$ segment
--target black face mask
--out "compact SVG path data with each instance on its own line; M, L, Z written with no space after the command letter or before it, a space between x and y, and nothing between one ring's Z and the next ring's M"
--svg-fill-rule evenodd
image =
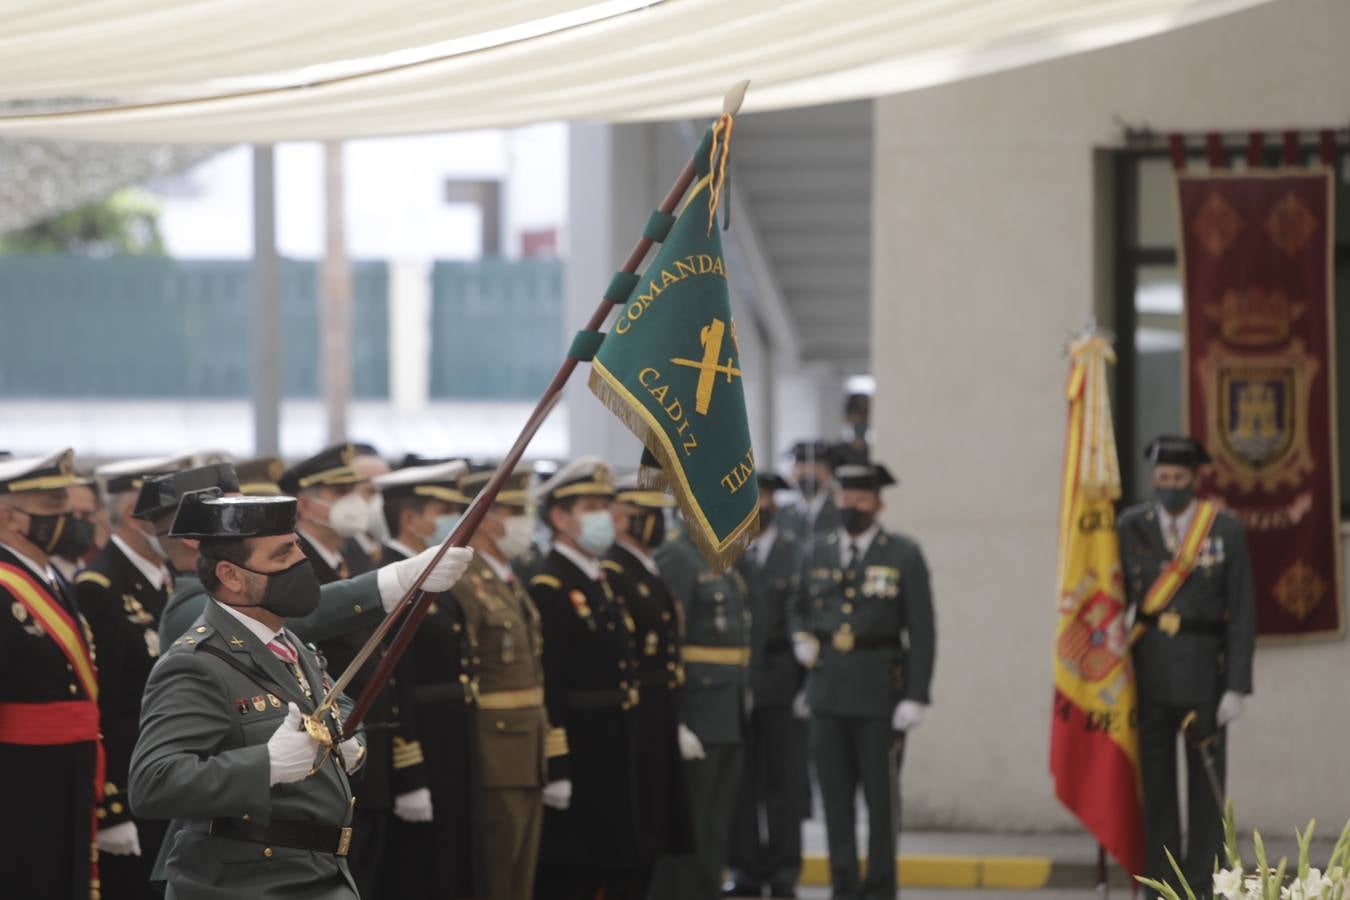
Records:
M664 542L666 524L664 514L659 511L655 511L642 515L634 515L630 517L628 531L630 536L648 549L653 549L660 546Z
M24 535L28 540L47 554L52 554L58 546L65 532L69 529L74 518L73 513L67 512L54 515L42 515L27 513L29 523Z
M1156 494L1161 504L1168 513L1175 515L1185 510L1193 500L1195 495L1193 486L1183 488L1156 488Z
M759 521L761 530L766 530L773 524L775 513L774 507L760 507L759 512Z
M847 533L855 536L864 532L875 522L875 514L852 507L845 507L839 511L841 523Z
M93 546L96 532L94 523L86 519L77 518L72 515L56 542L51 554L73 561L80 559Z
M819 483L814 475L808 475L797 480L797 487L803 497L810 498L814 497L819 489Z
M320 600L320 585L309 559L303 559L291 567L275 572L260 572L236 563L240 569L266 577L267 583L261 603L256 604L261 608L287 619L304 617L314 611ZM242 604L227 604L238 607Z

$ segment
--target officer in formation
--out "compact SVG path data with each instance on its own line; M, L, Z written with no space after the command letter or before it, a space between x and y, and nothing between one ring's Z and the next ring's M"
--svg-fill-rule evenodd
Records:
M477 651L465 626L464 612L449 593L438 594L396 670L389 713L399 724L392 737L392 786L394 816L384 854L379 896L480 897L486 895L476 737L477 718L475 680ZM382 559L407 560L437 545L448 532L447 520L455 521L466 500L459 490L459 479L467 472L466 464L457 462L410 467L376 477L375 483L391 536L381 550Z
M1186 878L1197 895L1207 895L1214 858L1219 857L1224 840L1221 805L1204 763L1207 753L1220 789L1225 778L1226 726L1242 712L1243 697L1251 693L1256 620L1253 582L1244 528L1234 516L1195 496L1200 468L1212 461L1203 445L1190 437L1160 436L1146 448L1156 500L1125 510L1116 524L1128 605L1134 613L1135 633L1133 660L1138 688L1147 875L1162 880L1174 877L1164 849L1176 853ZM1181 856L1176 747L1179 734L1185 742L1188 822L1185 855ZM1180 578L1162 579L1167 567Z
M511 564L530 551L534 524L528 491L529 471L510 474L469 544L476 554L465 577L458 582L447 599L461 609L476 665L478 775L481 785L482 830L490 892L477 894L499 900L526 900L533 895L543 816L543 790L547 776L545 748L549 722L544 703L543 638L540 615ZM488 468L463 475L458 490L471 501L497 472Z
M807 669L806 700L810 710L811 747L824 806L831 879L836 899L893 898L896 892L895 853L899 827L899 771L907 734L921 723L929 703L929 685L935 657L935 626L928 569L918 545L907 536L885 532L876 520L882 509L881 490L896 482L882 464L850 464L837 468L839 529L816 536L806 549L801 574L803 590L794 623L794 654ZM866 877L860 877L855 826L855 797L860 785L867 808L869 834Z
M692 853L693 837L682 761L703 753L697 738L682 721L681 607L664 580L653 555L666 539L666 511L676 504L666 492L640 489L636 473L618 480L611 511L616 538L602 563L615 590L624 597L636 652L634 680L639 688L637 782L643 844L643 868L652 869L660 857Z
M749 587L751 598L751 682L753 705L747 733L744 773L730 841L731 880L726 894L741 897L761 897L767 888L772 898L794 898L802 862L801 821L809 816L801 786L807 782L807 724L794 712L794 702L803 686L805 671L793 656L790 619L800 593L802 545L792 526L779 524L774 495L790 488L785 480L772 472L758 473L760 533L736 565Z
M51 555L73 518L67 488L82 482L75 476L70 449L43 456L0 460L0 656L0 795L9 814L0 817L0 882L7 896L85 900L98 894L96 802L103 792L103 753L99 740L99 688L95 672L92 636L71 591L51 565Z
M354 798L349 778L365 761L365 737L359 734L327 748L302 723L302 715L313 715L332 682L317 653L286 627L288 619L312 613L319 601L319 583L295 536L296 500L289 497L225 497L215 488L184 496L169 534L201 542L198 574L211 598L189 633L174 641L152 673L145 693L141 732L131 764L130 799L139 815L180 822L167 862L168 896L225 898L256 890L260 896L357 897L356 884L347 866ZM334 735L350 705L345 696L324 723Z
M535 494L552 537L551 548L529 581L529 592L542 620L545 703L550 727L546 742L548 782L543 792L545 809L535 896L563 900L590 900L602 889L607 900L635 900L646 893L636 765L639 693L633 631L623 595L614 590L601 561L614 542L615 530L609 507L614 493L612 472L601 459L586 457L562 466Z
M809 543L819 536L835 532L839 526L839 515L834 499L834 468L838 452L836 448L823 440L800 441L789 450L792 459L791 480L799 495L797 502L783 509L779 516L779 527L793 532Z
M95 470L111 525L110 540L76 577L76 596L81 612L90 625L98 658L100 724L105 752L105 780L99 817L100 882L103 897L113 900L151 897L150 872L163 838L165 822L134 818L126 797L127 774L138 731L140 702L148 676L159 655L157 625L173 585L167 558L151 524L132 515L145 477L184 469L191 461L190 456L134 459L102 466Z
M655 882L660 897L709 899L721 896L732 819L739 793L749 702L749 678L751 614L748 586L734 566L718 574L707 565L687 531L681 529L655 552L658 569L685 612L682 658L685 674L684 723L681 741L694 830L694 855L667 864Z

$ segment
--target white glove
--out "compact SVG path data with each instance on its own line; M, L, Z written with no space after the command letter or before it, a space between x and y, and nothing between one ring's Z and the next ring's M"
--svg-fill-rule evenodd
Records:
M142 852L139 842L138 830L134 821L127 821L98 831L96 841L98 850L102 853L118 856L141 856Z
M927 706L911 700L900 701L894 711L892 721L893 730L904 732L911 730L922 724L926 715Z
M706 755L703 745L697 735L684 724L679 724L678 739L679 749L682 760L686 761L706 759Z
M431 795L429 789L424 787L396 796L394 804L394 815L406 822L419 823L431 822L433 818L433 811Z
M290 702L287 716L269 740L267 746L270 763L270 784L288 783L300 781L309 775L319 748L319 743L304 730L301 714L295 702Z
M340 748L343 758L345 770L350 774L355 772L363 762L365 750L357 737L353 736L340 744Z
M548 783L543 790L542 795L544 805L553 809L564 810L569 809L572 793L572 784L570 780L564 779Z
M804 720L810 718L810 708L805 697L805 691L801 690L795 695L792 705L792 713L795 718Z
M1218 727L1222 728L1241 715L1243 708L1243 697L1239 692L1227 691L1222 696L1216 712L1216 720Z
M805 668L813 668L819 654L819 643L814 637L806 635L801 635L793 637L793 652L798 663Z
M410 558L389 564L378 569L377 580L382 605L386 612L391 612L401 599L411 588L417 578L439 550L439 546L434 546ZM429 593L440 593L448 590L462 577L473 557L473 550L469 548L449 548L434 569L429 572L422 586L423 590Z

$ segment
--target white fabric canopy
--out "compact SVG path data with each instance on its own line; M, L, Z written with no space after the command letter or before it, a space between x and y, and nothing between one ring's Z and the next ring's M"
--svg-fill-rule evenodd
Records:
M0 0L0 88L6 101L29 101L0 120L0 134L111 141L226 142L341 138L509 126L556 119L667 119L717 113L724 91L743 78L753 80L745 112L877 96L928 86L1142 38L1271 0L626 0L586 3L561 0L481 0L475 3L422 0ZM92 98L96 108L33 112L62 98Z

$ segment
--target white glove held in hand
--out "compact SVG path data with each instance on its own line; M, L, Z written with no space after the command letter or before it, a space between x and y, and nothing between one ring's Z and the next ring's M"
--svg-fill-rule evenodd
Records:
M302 780L309 774L319 748L319 743L304 730L301 713L293 701L288 704L288 714L269 740L267 746L270 763L270 784L290 783Z
M795 718L803 720L810 718L810 708L805 697L805 690L800 690L794 697L792 705L792 713Z
M439 550L438 544L408 559L388 564L379 569L376 580L385 612L390 612L410 589L420 574ZM463 575L473 557L473 550L469 548L448 548L440 561L423 582L422 589L429 593L439 593L449 590Z
M1235 691L1227 691L1222 696L1216 712L1216 722L1219 727L1224 727L1243 713L1243 696Z
M433 821L433 811L431 794L428 788L421 788L416 790L396 796L394 804L394 815L403 821L415 823L425 823Z
M893 730L906 732L921 725L926 715L927 706L914 701L906 700L898 704L893 714L892 723Z
M682 723L678 730L678 739L679 749L682 760L687 761L705 759L706 753L698 736Z
M572 782L565 779L548 783L543 790L542 795L544 805L554 809L565 810L569 807L572 793Z
M139 842L138 829L132 820L98 830L96 841L98 850L102 853L118 856L141 856L142 852Z
M804 636L797 636L792 639L794 656L799 664L807 669L813 667L818 657L819 651L819 642L812 637Z

